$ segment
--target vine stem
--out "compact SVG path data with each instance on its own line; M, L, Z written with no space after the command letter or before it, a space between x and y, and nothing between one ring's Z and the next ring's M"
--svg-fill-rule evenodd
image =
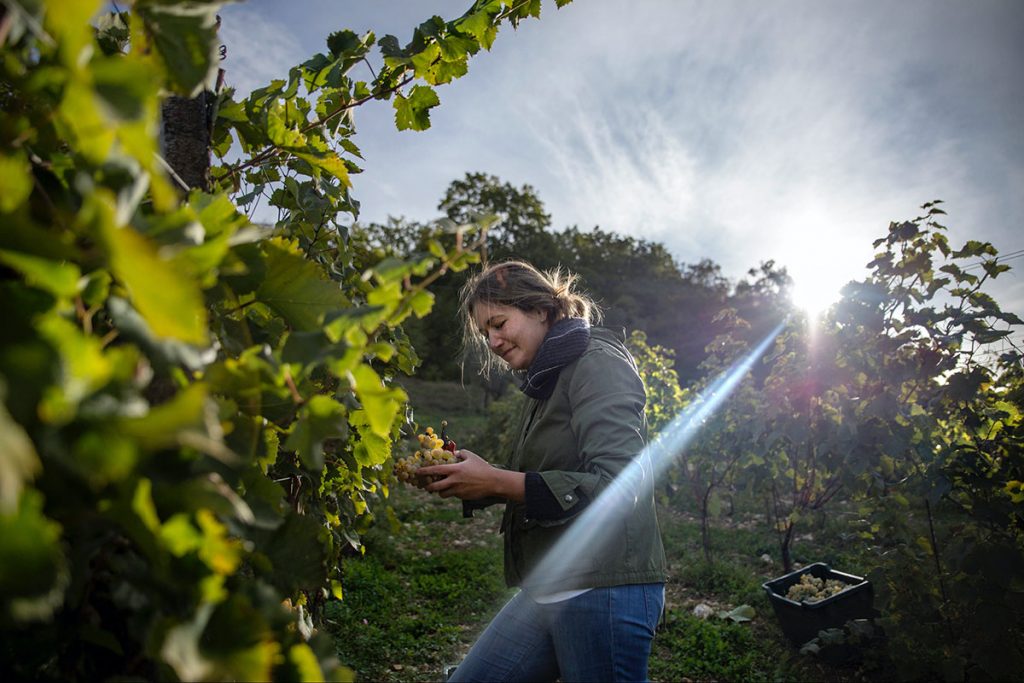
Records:
M293 401L298 405L305 403L305 399L301 395L287 366L284 366L284 380L291 394Z
M407 291L401 302L396 308L394 314L378 324L370 334L370 338L375 338L382 330L391 325L391 321L395 314L402 310L408 301L416 294L426 288L446 273L450 265L449 261L443 260L439 268ZM468 251L476 251L486 241L486 229L483 229L480 238L470 245Z
M304 135L312 130L323 126L346 111L362 105L371 100L379 98L383 94L392 95L413 80L415 76L407 76L402 81L385 91L376 93L348 102L329 114L308 124L299 131ZM279 147L270 147L245 162L235 166L227 167L227 174L233 178L242 172L260 164L284 151Z
M7 11L5 6L0 8L0 46L5 44L11 28L13 24L13 13Z
M940 588L940 592L944 603L946 602L947 596L944 581L942 577L941 566L936 536L934 527L933 514L931 510L930 502L925 498L925 504L929 527L930 538L931 542L933 558L935 565Z
M948 599L940 561L938 544L934 526L934 519L929 500L925 497L925 504L928 521L932 553L941 595L943 609L947 605ZM946 624L951 643L955 641L953 629L945 609L941 611L943 620Z
M382 94L392 95L415 79L415 75L408 75L397 84L383 91L371 94L340 106L337 110L303 127L300 131L303 135L312 130L323 126L346 111L364 104L370 100L380 98ZM247 162L228 168L228 174L233 178L243 171L279 154L282 150L277 147L270 147L251 159ZM522 1L508 8L496 16L496 24L500 24L505 19L510 16L521 7L526 5L530 0L520 0ZM369 63L364 57L363 61Z
M507 7L505 11L500 13L496 18L497 23L499 23L510 16L517 11L522 7L528 4L531 0L522 0L513 6Z
M789 566L788 555L784 540L781 519L781 502L780 502L775 478L773 476L771 491L772 504L775 520L775 528L783 564L784 571L789 571L791 567Z
M88 336L92 334L91 316L85 306L81 296L76 296L74 302L76 315L81 322L83 330Z

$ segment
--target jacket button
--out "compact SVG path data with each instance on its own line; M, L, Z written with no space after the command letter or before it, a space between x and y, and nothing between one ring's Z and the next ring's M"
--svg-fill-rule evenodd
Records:
M572 494L566 494L564 497L565 502L569 503L573 502L574 498Z

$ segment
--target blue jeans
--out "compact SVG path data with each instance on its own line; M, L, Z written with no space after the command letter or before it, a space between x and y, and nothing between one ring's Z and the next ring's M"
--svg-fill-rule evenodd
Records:
M656 583L596 588L569 600L551 604L537 604L524 592L520 591L491 622L449 679L451 683L477 681L497 682L586 681L646 681L652 639L664 605L664 583Z

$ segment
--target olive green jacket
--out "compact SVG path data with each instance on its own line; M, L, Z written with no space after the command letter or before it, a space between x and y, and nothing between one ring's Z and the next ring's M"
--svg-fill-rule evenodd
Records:
M619 502L612 511L607 497L598 498L644 448L646 438L645 391L634 362L619 336L604 328L594 327L585 353L562 369L551 397L545 400L525 399L517 437L507 467L522 472L538 472L563 511L550 519L534 519L528 513L525 503L508 502L503 519L506 583L540 593L574 589L665 581L665 557L654 505L652 473L648 456L642 456L643 468L620 480L615 489ZM536 573L530 573L559 539L567 535L587 538L582 548L556 547L557 561L547 560ZM602 509L612 513L594 520L594 513ZM626 495L621 491L626 480Z

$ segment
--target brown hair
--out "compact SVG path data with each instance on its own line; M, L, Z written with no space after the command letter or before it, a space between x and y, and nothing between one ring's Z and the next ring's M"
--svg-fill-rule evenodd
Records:
M549 324L568 317L581 318L592 324L601 321L601 311L590 297L576 290L577 276L559 268L544 272L523 261L507 261L489 265L468 280L460 291L460 314L462 322L463 358L472 355L478 356L482 363L480 374L489 375L497 365L505 368L505 363L489 351L485 337L481 335L473 316L473 309L479 303L509 306L528 312L543 311Z

